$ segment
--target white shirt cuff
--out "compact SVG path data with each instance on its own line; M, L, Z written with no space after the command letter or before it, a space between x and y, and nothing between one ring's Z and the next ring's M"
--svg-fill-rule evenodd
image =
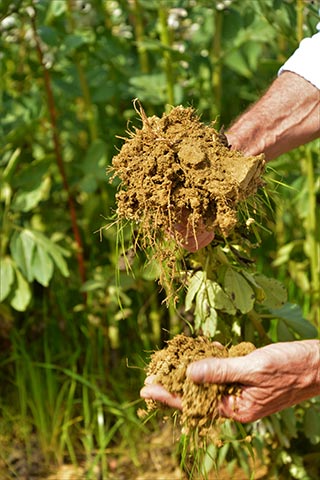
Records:
M299 75L304 78L315 86L320 90L320 31L318 33L309 38L306 38L301 41L298 48L279 70L278 75L279 75L284 71L290 71Z

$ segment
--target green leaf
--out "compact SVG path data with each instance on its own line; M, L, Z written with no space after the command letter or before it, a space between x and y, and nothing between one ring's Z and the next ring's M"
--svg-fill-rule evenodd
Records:
M88 193L92 193L96 190L97 186L97 181L101 180L105 181L105 167L107 163L106 150L106 144L101 140L97 138L90 146L83 161L80 165L81 171L85 174L79 183L80 189Z
M252 310L254 305L255 299L254 291L244 277L233 269L228 267L225 274L224 281L224 287L225 291L229 296L232 302L237 309L243 314L247 313Z
M27 212L33 209L38 205L40 201L47 197L50 188L51 182L50 177L46 177L45 179L41 181L37 188L31 191L26 191L24 190L18 191L16 195L12 204L12 208L16 211Z
M130 90L134 96L138 97L142 102L150 102L155 105L159 105L166 101L166 78L163 72L158 74L153 74L134 76L129 79L130 86Z
M320 417L319 412L312 406L308 406L310 407L305 410L304 421L304 432L311 443L315 445L320 442Z
M271 309L275 309L279 308L285 304L287 300L287 292L285 286L279 281L275 279L267 277L262 274L255 274L254 276L255 280L260 287L264 290L266 297L262 303L266 308Z
M232 70L241 75L247 78L248 78L252 77L252 73L248 67L247 61L246 60L241 50L236 49L238 50L233 50L227 53L227 54L224 60L225 60L225 64Z
M210 306L206 282L202 280L196 294L196 302L194 314L195 314L195 330L198 331L201 329L203 334L209 336L214 336L217 326L217 319L218 321L217 313L215 308ZM195 272L203 275L198 275L198 282L202 276L202 278L206 276L205 272Z
M32 268L33 275L36 280L42 285L46 287L49 285L49 282L52 277L53 273L53 263L50 257L44 249L39 245L37 244L35 253L33 257Z
M255 298L256 302L263 303L266 297L265 293L263 289L256 281L253 275L243 270L241 273L246 279L250 284L253 289L255 294Z
M69 272L68 267L64 257L68 255L68 252L64 249L39 232L34 230L27 230L28 234L32 237L35 243L43 248L50 256L64 277L69 277Z
M292 407L284 409L281 413L280 412L281 417L285 424L287 432L288 432L291 438L297 437L297 420L294 409Z
M42 41L48 45L52 47L58 47L61 41L61 38L60 38L57 30L51 27L45 25L41 25L38 29L38 32Z
M236 312L236 309L234 305L227 294L223 290L221 286L218 283L208 279L206 282L206 286L208 298L210 306L223 311L233 316Z
M271 309L270 311L273 315L281 320L285 324L287 328L298 334L303 338L313 338L317 337L317 331L316 327L303 317L302 309L297 304L286 303L284 306L278 309ZM283 325L281 328L284 329Z
M14 279L15 278L14 271L10 257L6 256L4 259L0 259L0 302L1 302L7 297L10 292Z
M48 9L46 21L49 22L51 17L58 17L62 15L66 11L67 7L67 3L60 0L51 0L49 3L49 7Z
M216 334L217 324L218 318L216 310L214 308L210 308L209 310L209 314L206 319L202 322L201 327L203 334L207 336L212 337Z
M153 281L159 279L159 278L161 274L161 270L159 265L160 264L153 259L144 266L142 275L143 279L147 280L148 281Z
M286 342L296 340L296 339L291 330L290 331L288 327L286 324L283 320L279 320L277 324L277 341L284 342Z
M82 46L82 45L86 43L86 41L85 37L79 34L70 34L65 37L64 42L64 46L69 54L73 50L75 50Z
M33 239L29 234L29 230L22 230L22 232L16 232L13 236L10 243L10 247L12 256L16 264L20 269L29 282L33 280L33 275L31 266L32 262L32 258L34 251L35 247L35 243Z
M18 268L15 268L16 280L17 284L12 296L10 300L10 303L13 308L18 311L25 311L31 299L31 292L28 283L21 273Z
M188 289L185 299L185 310L188 311L191 309L193 301L198 292L206 277L205 272L201 271L197 271L191 278Z

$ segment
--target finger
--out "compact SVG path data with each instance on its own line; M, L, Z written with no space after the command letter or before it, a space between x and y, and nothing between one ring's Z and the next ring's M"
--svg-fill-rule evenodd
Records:
M165 388L160 385L155 384L153 385L148 385L142 388L140 392L140 396L145 399L151 399L155 401L158 401L172 408L175 408L181 410L182 406L181 398L168 392Z
M193 381L197 383L202 383L206 382L219 384L224 383L232 383L236 382L241 383L246 383L250 384L252 381L252 376L255 370L255 362L249 361L250 354L246 356L239 358L240 357L222 359L212 358L205 359L194 362L189 365L187 371L187 376Z
M256 421L273 412L269 412L266 407L261 405L253 400L250 392L250 388L243 387L243 388L239 396L229 395L223 397L219 405L218 409L221 416L226 418L230 418L241 423L247 423Z
M193 253L202 248L203 248L209 244L214 238L214 233L211 231L205 231L200 234L195 236L193 235L186 238L186 239L181 242L183 247L190 252Z

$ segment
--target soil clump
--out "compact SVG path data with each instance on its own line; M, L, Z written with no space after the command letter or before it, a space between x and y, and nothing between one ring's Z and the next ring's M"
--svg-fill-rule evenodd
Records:
M184 241L176 226L182 223L186 225L188 232L187 237L201 227L228 236L237 223L237 205L254 193L262 183L261 178L265 166L264 156L246 157L242 153L231 149L224 134L201 122L194 109L177 106L159 119L156 115L148 118L137 100L134 105L142 120L142 128L129 133L118 155L114 157L112 163L113 179L118 176L121 180L117 196L117 217L136 222L140 226L143 239L153 246L159 237Z
M229 348L210 341L208 337L200 336L193 338L180 333L167 342L167 347L152 354L147 370L147 375L155 375L154 382L163 385L169 392L181 397L182 403L181 423L185 433L197 431L199 436L206 436L210 430L214 421L218 419L218 404L222 396L226 394L236 394L241 392L236 384L214 384L208 383L196 384L186 377L187 366L194 361L210 357L223 358L244 356L256 349L252 343L244 342ZM146 400L147 410L151 411L162 406L152 400Z

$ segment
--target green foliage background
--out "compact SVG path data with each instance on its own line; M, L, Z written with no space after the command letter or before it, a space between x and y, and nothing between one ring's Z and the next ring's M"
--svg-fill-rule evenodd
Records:
M86 457L89 478L96 462L107 479L108 469L105 452L109 444L130 444L128 432L145 429L134 413L148 350L162 345L167 331L176 332L185 327L177 312L163 304L164 295L144 268L142 255L130 256L131 228L122 230L122 242L129 247L125 259L119 248L119 233L113 224L116 186L109 183L106 173L127 129L140 125L131 100L138 96L148 115L160 115L171 105L193 105L207 122L217 118L217 125L226 126L263 92L275 77L280 66L297 46L302 37L312 35L319 20L317 1L289 0L158 0L38 0L2 0L1 5L0 177L1 185L1 252L0 289L1 395L0 407L2 427L27 445L30 440L30 432L35 432L47 462L62 462L65 457L76 463L80 451ZM268 173L277 190L273 219L265 219L265 229L261 230L261 246L254 252L258 270L283 282L288 289L289 301L300 306L305 317L317 329L319 324L319 206L320 184L319 141L278 158ZM280 417L274 416L266 421L265 431L256 432L261 451L272 443L273 475L304 469L303 456L308 449L297 440L302 435L311 451L320 440L319 403L311 402ZM303 328L282 330L280 339L271 321L268 328L274 341L305 337ZM133 276L125 268L129 260ZM142 368L133 371L126 363ZM131 445L134 458L134 439Z

